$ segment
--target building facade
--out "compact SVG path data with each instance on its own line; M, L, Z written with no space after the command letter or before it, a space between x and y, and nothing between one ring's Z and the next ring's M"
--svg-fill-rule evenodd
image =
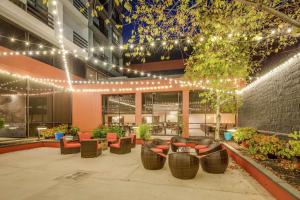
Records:
M96 58L102 61L122 66L123 64L122 53L118 46L123 44L121 29L117 29L116 25L121 24L119 8L114 5L114 1L98 1L103 4L104 9L96 16L92 17L91 8L86 7L86 0L62 0L57 2L58 14L63 24L64 30L64 42L67 50L77 52L69 56L69 68L72 73L84 79L95 80L113 76L118 76L121 74L108 66L104 66L102 62L96 63L86 61L85 58ZM56 37L59 31L54 19L53 10L53 6L48 6L41 0L5 0L0 2L1 35L8 37L15 38L16 42L7 41L4 37L1 37L1 46L14 50L34 50L39 49L37 43L47 47L59 47L58 42ZM60 55L55 55L50 58L41 56L35 58L39 60L55 67L62 68L61 58ZM26 46L17 42L17 39L31 42L32 44ZM102 51L98 50L102 46L108 47L115 46L114 51L106 48ZM108 19L109 23L106 23Z

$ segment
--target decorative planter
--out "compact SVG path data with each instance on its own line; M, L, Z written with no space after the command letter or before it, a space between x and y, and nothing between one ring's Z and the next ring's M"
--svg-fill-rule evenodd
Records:
M228 131L224 133L224 138L226 141L230 141L232 138L232 132L228 132Z
M64 136L64 133L62 132L58 132L54 134L55 136L55 140L59 140L58 141Z
M245 170L253 177L267 190L277 199L291 200L298 199L299 199L300 195L300 192L287 183L286 182L275 175L270 171L254 161L250 158L243 155L235 149L229 145L225 143L223 143L223 147L224 147L229 151L227 151L231 158Z

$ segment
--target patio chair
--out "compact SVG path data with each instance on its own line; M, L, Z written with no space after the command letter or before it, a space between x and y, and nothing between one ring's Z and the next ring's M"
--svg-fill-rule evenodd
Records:
M130 153L131 151L131 137L124 137L119 139L118 143L114 143L110 145L110 152L112 153L119 154L123 154Z
M169 154L169 156L168 161L170 170L173 176L180 179L192 179L196 176L199 169L199 159L194 155L189 154L191 153L185 152L175 152L177 153L173 153Z
M164 154L168 154L169 150L169 146L166 141L165 141L161 139L153 139L151 143L156 146L154 147L157 148L162 149Z
M206 155L208 154L222 149L222 145L220 143L216 142L214 143L213 143L207 146L208 147L201 148L200 146L202 145L199 145L195 146L195 150L197 154L197 155L201 156L202 155Z
M111 144L116 143L118 140L117 134L115 133L107 133L106 138L108 142L109 147L110 145Z
M145 169L152 170L158 170L163 168L166 161L166 155L164 155L162 150L160 149L155 148L155 145L151 143L145 143L147 144L142 144L141 153L141 157L142 163Z
M130 135L131 139L131 148L135 148L136 144L136 134L132 134Z
M70 154L79 153L80 151L80 143L76 142L70 142L66 141L65 137L62 137L60 140L60 146L61 154Z
M171 141L171 148L173 152L177 152L178 148L183 147L188 147L187 140L188 139L178 136L174 136L173 138L172 136L170 143Z
M226 170L228 166L229 161L228 154L225 148L221 150L219 150L206 155L202 157L200 157L200 161L202 169L206 172L211 173L217 174L224 173Z
M92 139L92 133L90 132L81 132L79 133L79 137L81 148L81 157L84 158L90 158L100 156L102 152L102 147L100 143L99 145L99 140L95 139Z

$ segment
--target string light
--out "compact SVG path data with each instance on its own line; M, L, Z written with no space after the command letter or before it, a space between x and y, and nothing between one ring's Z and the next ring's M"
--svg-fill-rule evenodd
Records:
M63 31L58 35L58 37L57 39L61 38L61 44L62 54L62 58L64 65L64 67L68 83L69 87L69 88L71 91L73 90L70 74L67 61L66 57L66 53L64 45L63 32ZM53 15L54 13L55 15L58 11L57 3L53 3L54 2L56 1L54 0L52 0L52 3L54 5ZM58 28L63 30L61 25L59 17L59 14L58 16L57 14L56 19L58 26Z
M254 81L242 89L238 91L238 94L241 94L250 89L253 88L263 81L267 80L268 79L278 73L279 73L286 68L295 62L299 62L300 54L300 52L299 52L292 57L286 61L269 72L258 78Z

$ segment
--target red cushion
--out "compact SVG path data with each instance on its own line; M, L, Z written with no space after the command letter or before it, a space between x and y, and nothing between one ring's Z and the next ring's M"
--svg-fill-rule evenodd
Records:
M201 153L205 152L209 150L209 148L205 147L206 148L198 149L199 153Z
M84 140L88 140L92 138L92 133L88 132L81 132L80 131L79 136L80 141Z
M172 144L178 147L185 147L189 146L185 143L183 143L177 142L179 143L174 143Z
M119 148L120 148L120 143L113 143L115 144L111 144L110 147Z
M201 149L207 148L207 145L197 145L193 148L200 150L198 149Z
M187 146L193 148L197 145L194 143L187 143Z
M163 153L163 150L158 148L151 148L152 151L156 153Z
M165 150L169 149L169 146L168 145L158 145L155 147L163 150Z
M79 148L80 147L80 143L65 143L64 146L66 148Z

